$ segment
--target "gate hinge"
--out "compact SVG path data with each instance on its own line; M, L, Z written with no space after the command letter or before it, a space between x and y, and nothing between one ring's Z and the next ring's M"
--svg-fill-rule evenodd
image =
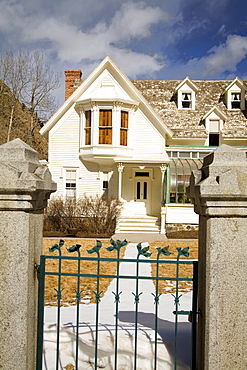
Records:
M40 265L39 265L35 263L34 268L36 269L38 274L40 274Z

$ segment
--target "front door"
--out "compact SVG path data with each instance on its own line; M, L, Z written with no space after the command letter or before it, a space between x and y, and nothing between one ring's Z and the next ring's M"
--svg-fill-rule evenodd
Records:
M134 193L134 200L136 203L135 209L135 213L146 214L150 213L149 212L150 194L151 189L150 176L149 172L137 172L139 171L135 172Z

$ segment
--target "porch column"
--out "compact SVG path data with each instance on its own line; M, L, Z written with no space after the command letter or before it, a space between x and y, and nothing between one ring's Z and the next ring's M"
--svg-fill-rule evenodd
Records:
M246 239L247 221L247 164L245 152L226 145L222 145L204 158L202 168L191 175L190 184L186 194L193 200L195 212L199 214L199 270L198 303L198 337L197 370L221 370L230 369L247 370L247 324L246 320L247 278Z
M165 226L166 220L166 213L165 200L164 198L165 194L164 190L165 180L165 175L167 167L165 164L163 164L160 166L161 174L161 225L160 232L161 234L165 234L166 232Z
M122 175L124 167L122 163L120 163L117 165L118 171L118 196L121 201L122 198Z
M165 182L165 175L167 167L166 164L162 164L160 167L161 173L161 206L163 207L165 203L165 198L164 200L165 196L164 188Z
M166 174L166 192L165 203L168 204L170 203L170 164L167 165Z

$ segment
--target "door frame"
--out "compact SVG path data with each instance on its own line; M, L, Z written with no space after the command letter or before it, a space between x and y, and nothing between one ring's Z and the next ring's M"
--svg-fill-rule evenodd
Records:
M151 209L151 193L152 195L151 186L153 174L153 169L148 168L142 169L138 168L134 168L132 169L133 177L133 198L134 202L141 202L145 203L146 210L146 214L149 214ZM137 199L137 184L138 180L142 182L142 183L147 182L147 199ZM149 176L144 175L149 172ZM138 173L141 175L136 176L136 173ZM143 173L143 176L140 174Z

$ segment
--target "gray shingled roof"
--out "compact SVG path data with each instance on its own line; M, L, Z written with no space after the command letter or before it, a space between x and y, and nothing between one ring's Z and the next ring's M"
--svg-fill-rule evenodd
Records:
M222 133L223 137L236 138L240 138L247 137L247 110L243 111L239 110L233 111L227 110L223 100L223 93L231 81L214 81L192 80L200 88L196 94L196 106L195 110L178 109L177 106L175 90L182 80L134 80L133 83L153 108L160 116L164 122L173 132L175 137L194 137L200 138L208 136L202 119L215 105L227 116Z

